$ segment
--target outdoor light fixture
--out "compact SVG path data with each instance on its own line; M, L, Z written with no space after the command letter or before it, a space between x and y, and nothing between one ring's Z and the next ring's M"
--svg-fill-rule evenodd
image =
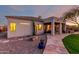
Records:
M21 23L19 24L25 25L29 25L31 23Z
M14 23L10 23L10 31L13 32L16 30L16 23L12 22Z

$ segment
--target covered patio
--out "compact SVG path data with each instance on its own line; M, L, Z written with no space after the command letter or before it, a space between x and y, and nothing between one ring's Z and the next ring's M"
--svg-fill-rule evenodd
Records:
M47 23L48 24L46 29L48 29L49 23L51 25L50 28L49 33L53 35L66 33L66 22L61 18L62 19L55 17L51 17L44 19L44 21L45 25ZM48 32L47 31L47 33L48 33Z

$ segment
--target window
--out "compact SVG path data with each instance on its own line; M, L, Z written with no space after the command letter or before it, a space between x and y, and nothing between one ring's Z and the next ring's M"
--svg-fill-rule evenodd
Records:
M38 26L40 31L41 29L42 31L42 25L40 24Z
M47 30L45 31L50 31L51 29L51 25L47 25Z
M10 30L11 32L15 32L16 28L16 23L10 23Z
M41 30L43 29L43 25L41 24L37 24L35 27L36 31Z

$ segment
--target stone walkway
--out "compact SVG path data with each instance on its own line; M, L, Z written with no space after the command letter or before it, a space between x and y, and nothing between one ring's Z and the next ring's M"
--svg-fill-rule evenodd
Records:
M49 35L47 36L48 40L47 38L47 43L44 51L43 54L68 54L68 52L65 48L63 44L62 39L66 36L70 34L61 34L59 35L54 35L56 36Z

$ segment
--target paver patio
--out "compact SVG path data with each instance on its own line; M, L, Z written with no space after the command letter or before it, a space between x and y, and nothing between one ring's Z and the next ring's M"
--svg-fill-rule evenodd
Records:
M21 37L23 38L15 38L5 39L1 38L3 39L0 38L0 54L4 54L2 53L7 54L7 53L12 54L42 54L43 52L43 50L38 49L38 45L41 38L43 37L43 39L46 39L46 37L47 36L43 35L39 38L40 37L35 37L34 36L33 41L28 40L26 36L26 38Z
M41 51L37 48L38 44L38 41L34 41L20 40L7 40L3 39L5 40L0 40L0 54L8 54L6 53L11 54L41 54L43 52Z

